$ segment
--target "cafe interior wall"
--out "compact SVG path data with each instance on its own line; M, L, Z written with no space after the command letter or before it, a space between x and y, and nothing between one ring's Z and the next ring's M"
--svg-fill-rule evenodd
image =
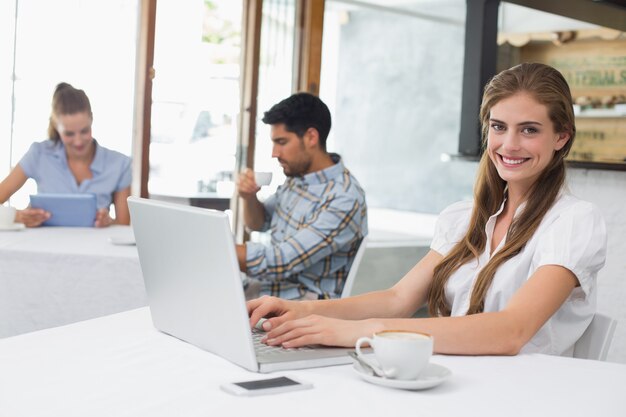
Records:
M428 213L438 213L449 204L462 198L471 198L475 164L464 162L442 162L441 155L456 153L460 119L464 32L464 8L439 6L433 14L458 20L459 24L443 23L426 19L381 12L377 10L362 10L350 12L347 21L341 26L333 125L334 149L342 155L347 166L355 175L366 191L369 206Z
M344 156L345 162L363 185L370 206L429 213L437 213L454 201L471 198L472 188L477 166L476 162L442 161L441 154L455 154L458 145L462 73L464 49L464 27L397 17L374 11L351 12L349 23L342 27L341 36L339 75L337 82L334 125L335 149ZM619 320L608 361L626 363L626 259L623 255L626 251L626 172L591 169L569 168L568 185L572 193L595 204L605 216L608 233L608 249L606 265L598 275L598 310ZM434 4L433 10L464 21L464 14L454 10L438 10Z
M594 203L602 213L606 223L608 235L608 248L605 266L598 275L598 311L605 313L618 320L618 324L610 351L607 360L615 362L626 363L626 297L626 232L626 172L575 168L570 168L568 172L568 183L570 191L581 198Z

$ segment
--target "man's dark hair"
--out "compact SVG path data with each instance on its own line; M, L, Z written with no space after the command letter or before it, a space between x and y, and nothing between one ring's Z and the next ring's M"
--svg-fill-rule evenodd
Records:
M321 150L326 150L326 142L331 126L331 117L329 109L318 97L308 93L297 93L272 106L270 110L265 112L262 121L266 124L274 125L277 124L284 124L287 131L294 133L302 138L307 130L312 127L318 131Z

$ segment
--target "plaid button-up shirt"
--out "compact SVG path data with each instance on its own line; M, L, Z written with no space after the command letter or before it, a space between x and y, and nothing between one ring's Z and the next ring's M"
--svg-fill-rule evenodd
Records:
M357 181L344 166L339 155L330 154L336 164L319 172L307 174L303 177L290 177L278 188L277 192L264 202L266 223L263 230L271 230L271 245L247 242L247 276L262 280L261 295L273 295L289 299L299 298L310 292L317 294L318 298L334 298L340 296L344 283L361 240L368 233L365 194Z

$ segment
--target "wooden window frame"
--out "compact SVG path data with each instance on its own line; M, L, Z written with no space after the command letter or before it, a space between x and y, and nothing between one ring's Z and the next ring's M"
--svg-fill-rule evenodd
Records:
M152 81L155 75L153 66L154 60L154 50L157 0L141 0L140 9L137 57L137 65L135 83L136 87L134 121L133 150L133 164L132 171L133 175L132 190L132 195L138 195L144 198L148 198L149 160L150 136L152 93Z
M315 95L319 95L321 71L322 47L325 0L298 0L296 4L296 20L297 26L295 43L294 64L294 84L293 88L294 92L308 92Z
M244 168L254 169L254 156L255 146L258 90L261 36L261 27L263 4L263 0L245 0L242 19L242 37L243 41L241 58L241 76L239 131L237 149L237 159L235 169L235 173L241 172ZM249 239L245 230L243 216L243 205L241 200L235 192L229 204L234 214L233 219L233 229L237 243Z

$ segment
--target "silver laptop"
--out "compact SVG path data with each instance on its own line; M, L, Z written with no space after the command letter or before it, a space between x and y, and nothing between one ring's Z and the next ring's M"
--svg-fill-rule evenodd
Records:
M185 206L133 197L129 197L128 202L150 309L154 326L161 331L222 357L251 371L260 372L305 368L352 363L347 353L350 349L315 346L291 350L275 347L270 347L252 340L257 339L250 328L241 276L236 256L234 239L227 214L218 211Z

